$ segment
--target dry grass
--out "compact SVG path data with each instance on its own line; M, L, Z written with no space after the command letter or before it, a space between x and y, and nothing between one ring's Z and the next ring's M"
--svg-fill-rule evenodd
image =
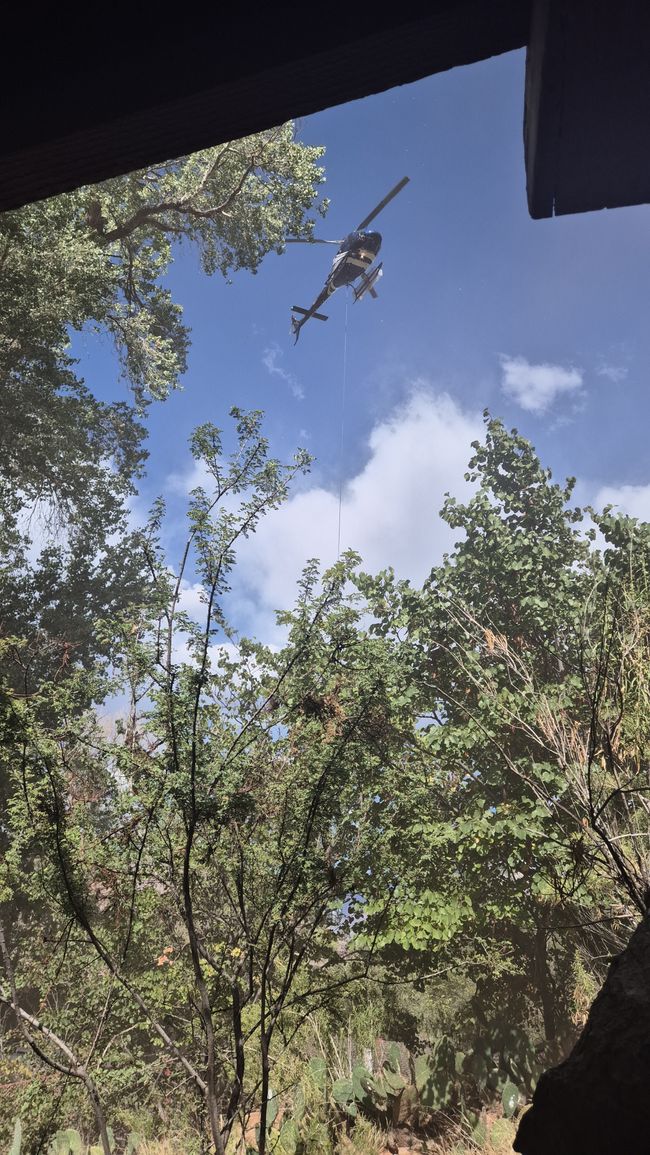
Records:
M411 1147L399 1147L399 1155L455 1155L511 1155L512 1145L516 1130L516 1124L503 1118L488 1120L488 1138L482 1143L474 1142L470 1136L451 1138L443 1143L421 1143L415 1139ZM387 1155L386 1135L364 1120L360 1120L351 1135L342 1139L336 1155ZM159 1140L146 1141L138 1148L138 1155L188 1155L187 1137L179 1135Z
M172 1136L161 1140L145 1140L138 1148L138 1155L187 1155L188 1150L187 1137L181 1136L176 1137Z
M440 1147L438 1155L512 1155L512 1145L517 1127L515 1123L504 1118L498 1118L488 1121L487 1138L482 1142L474 1142L470 1135Z
M351 1135L342 1139L338 1149L337 1155L383 1155L385 1148L385 1136L382 1131L361 1116L357 1121Z

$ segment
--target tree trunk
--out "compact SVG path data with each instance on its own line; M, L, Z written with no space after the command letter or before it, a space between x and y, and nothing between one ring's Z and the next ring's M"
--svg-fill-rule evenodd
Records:
M547 932L544 926L538 924L535 937L535 953L534 964L536 985L541 999L545 1039L548 1044L554 1044L557 1033L557 1027L554 992L548 965L547 944ZM559 1058L558 1052L554 1052L551 1058Z

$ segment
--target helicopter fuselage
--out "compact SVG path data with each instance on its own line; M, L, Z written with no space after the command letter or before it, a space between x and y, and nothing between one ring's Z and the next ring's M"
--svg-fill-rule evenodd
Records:
M410 179L406 175L389 192L363 219L354 231L348 234L341 242L325 241L321 243L340 244L322 290L309 309L296 305L292 306L292 314L291 323L296 342L304 324L312 318L326 321L328 316L317 311L338 288L351 286L356 302L367 294L376 299L378 295L374 286L381 275L383 262L374 264L382 243L381 234L375 231L368 231L367 228L405 186Z
M381 248L382 238L380 233L374 232L355 231L344 238L335 257L326 285L329 295L337 289L350 284L371 266Z

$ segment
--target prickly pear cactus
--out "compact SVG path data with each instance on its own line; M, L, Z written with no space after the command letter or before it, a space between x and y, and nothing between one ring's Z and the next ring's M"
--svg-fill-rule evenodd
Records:
M390 1042L388 1046L385 1065L387 1067L396 1073L400 1073L400 1052L399 1045L395 1042Z
M269 1087L267 1104L266 1121L267 1130L271 1129L279 1112L279 1099L276 1093Z
M49 1146L48 1151L48 1155L84 1155L85 1149L80 1133L72 1128L70 1128L57 1132Z
M509 1080L502 1089L502 1104L505 1117L509 1119L513 1116L517 1108L519 1101L519 1088Z
M299 1085L297 1088L293 1097L292 1117L298 1125L304 1116L306 1108L305 1098L305 1094L302 1086Z
M414 1064L416 1086L422 1105L430 1111L440 1110L448 1106L453 1096L457 1076L456 1072L457 1058L456 1053L449 1040L443 1037L436 1044L431 1052L417 1057Z
M20 1119L16 1119L15 1122L12 1143L9 1153L9 1155L21 1155L22 1135L22 1125Z
M300 1140L297 1126L294 1119L289 1119L281 1126L279 1137L279 1145L283 1155L297 1155Z
M335 1081L332 1085L332 1097L337 1106L349 1115L353 1117L357 1115L357 1105L355 1101L354 1081L350 1078L343 1078Z
M321 1090L325 1090L327 1079L327 1064L324 1058L320 1057L315 1057L310 1060L308 1066L311 1077L316 1087Z

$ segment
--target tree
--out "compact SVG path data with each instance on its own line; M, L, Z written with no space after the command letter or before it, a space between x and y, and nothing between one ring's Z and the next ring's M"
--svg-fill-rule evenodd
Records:
M0 993L8 1019L40 1058L84 1088L100 1132L129 1080L141 1090L164 1079L163 1103L182 1104L219 1154L254 1109L259 1112L259 1149L264 1153L277 1104L290 1088L277 1081L287 1051L301 1053L304 1022L315 1011L344 1014L354 995L408 982L421 998L451 972L455 983L434 1030L445 1035L423 1060L433 1103L477 1106L513 1086L530 1091L545 1058L563 1050L576 1032L576 980L584 960L592 979L603 976L603 958L621 945L645 904L649 857L647 827L648 527L605 511L591 514L607 544L599 551L571 498L572 484L557 485L524 439L490 419L469 467L474 493L463 506L448 498L442 515L464 535L419 590L387 573L361 576L356 555L346 555L324 576L309 562L293 610L280 614L288 639L278 651L236 637L227 615L238 542L283 500L294 475L309 464L303 453L286 465L269 459L259 415L234 410L239 448L225 460L219 430L204 424L191 445L210 483L191 494L189 541L174 575L158 545L165 508L157 505L141 542L150 580L138 600L97 626L98 643L129 702L121 734L110 740L87 707L107 673L99 660L28 687L7 675L0 724L0 767L10 785L3 828L3 976ZM200 578L204 611L200 623L180 612L180 592L189 566ZM390 1013L386 998L381 1011L415 1051L424 1045L412 1012ZM21 671L30 659L28 641L5 638L3 663Z
M647 824L649 801L647 797L649 593L647 577L649 528L628 517L614 517L608 512L593 515L607 545L601 563L596 565L592 587L576 625L577 667L572 677L572 692L560 696L558 688L541 685L528 658L509 647L504 636L491 636L492 663L506 672L512 694L506 699L495 692L496 680L487 674L485 657L481 685L496 716L501 716L511 729L536 743L558 766L564 787L559 794L552 778L527 774L525 782L559 825L566 826L576 864L614 885L623 901L643 916L647 908L650 862ZM472 645L479 651L485 644L485 629L476 619L465 618ZM530 706L526 716L521 709L522 701Z
M161 282L173 256L174 243L196 244L205 273L221 272L224 277L243 268L255 272L266 254L283 250L287 237L308 239L314 224L306 215L314 204L324 171L316 165L324 150L296 142L292 122L277 128L3 214L0 223L0 259L2 263L2 337L0 347L2 379L6 390L32 387L36 412L60 388L71 384L65 375L69 330L91 325L104 327L114 338L126 377L140 406L147 397L165 397L176 385L185 365L188 334L181 321L181 309ZM21 402L22 394L7 398Z
M255 272L266 253L282 250L288 236L308 238L314 223L307 215L316 202L323 171L317 163L324 150L299 143L292 123L1 215L0 224L0 587L3 633L57 641L53 659L42 668L54 672L62 658L86 661L96 641L91 626L98 613L110 614L134 597L142 578L142 554L136 537L128 531L125 503L140 478L145 460L143 416L151 399L162 399L177 386L186 365L189 333L163 279L178 245L185 243L197 247L205 273L227 276L243 268ZM78 375L70 351L70 332L88 328L105 333L113 340L133 401L100 402ZM45 548L39 560L30 553L28 516L44 523Z
M403 805L403 845L407 850L399 881L420 921L401 928L404 947L422 949L442 940L458 959L480 941L492 964L478 975L476 1009L500 1002L506 1018L523 1025L540 1006L548 1046L560 1048L573 1029L571 1019L575 953L580 940L591 944L596 936L611 951L610 918L618 902L609 877L598 885L588 856L582 857L574 816L568 812L565 769L537 723L540 700L552 718L565 710L588 726L589 710L580 689L584 607L602 563L584 531L582 511L570 507L572 482L558 486L523 438L486 414L486 443L476 445L467 477L477 488L464 506L448 496L441 516L464 536L418 591L386 574L361 584L376 614L378 634L400 641L404 677L421 718L420 741L432 767L430 790L419 790L413 810ZM525 667L526 679L513 675ZM497 1029L484 1019L483 1029ZM417 845L415 861L407 859Z
M173 579L154 537L162 509L157 510L148 547L152 594L105 628L112 638L111 660L129 688L131 704L121 741L111 742L73 705L90 673L47 684L26 698L8 693L4 721L4 767L12 782L5 875L5 900L26 911L4 943L5 984L0 996L18 1019L34 1026L30 1001L39 970L47 982L37 995L50 1049L27 1040L42 1061L56 1064L55 1047L90 1058L74 1067L92 1101L114 1095L115 1080L103 1059L126 1029L148 1064L163 1049L169 1076L180 1088L188 1079L206 1116L213 1150L222 1154L233 1126L260 1109L260 1153L278 1101L271 1080L274 1065L313 1011L369 973L373 944L356 951L345 933L345 906L363 886L377 854L379 797L395 793L407 716L397 705L397 687L384 644L360 631L360 611L346 590L356 557L345 558L319 581L315 564L306 567L296 610L283 616L289 641L278 653L244 641L233 651L224 608L237 542L283 499L292 476L308 464L302 453L288 467L269 459L258 416L235 411L240 447L228 462L223 461L219 431L208 425L196 431L192 448L212 479L213 490L195 490L190 507L191 531L181 567ZM200 626L179 612L182 576L191 559L201 577L206 615ZM80 953L93 980L90 991L71 994ZM56 950L29 947L39 921ZM87 1037L99 1014L99 1036Z

